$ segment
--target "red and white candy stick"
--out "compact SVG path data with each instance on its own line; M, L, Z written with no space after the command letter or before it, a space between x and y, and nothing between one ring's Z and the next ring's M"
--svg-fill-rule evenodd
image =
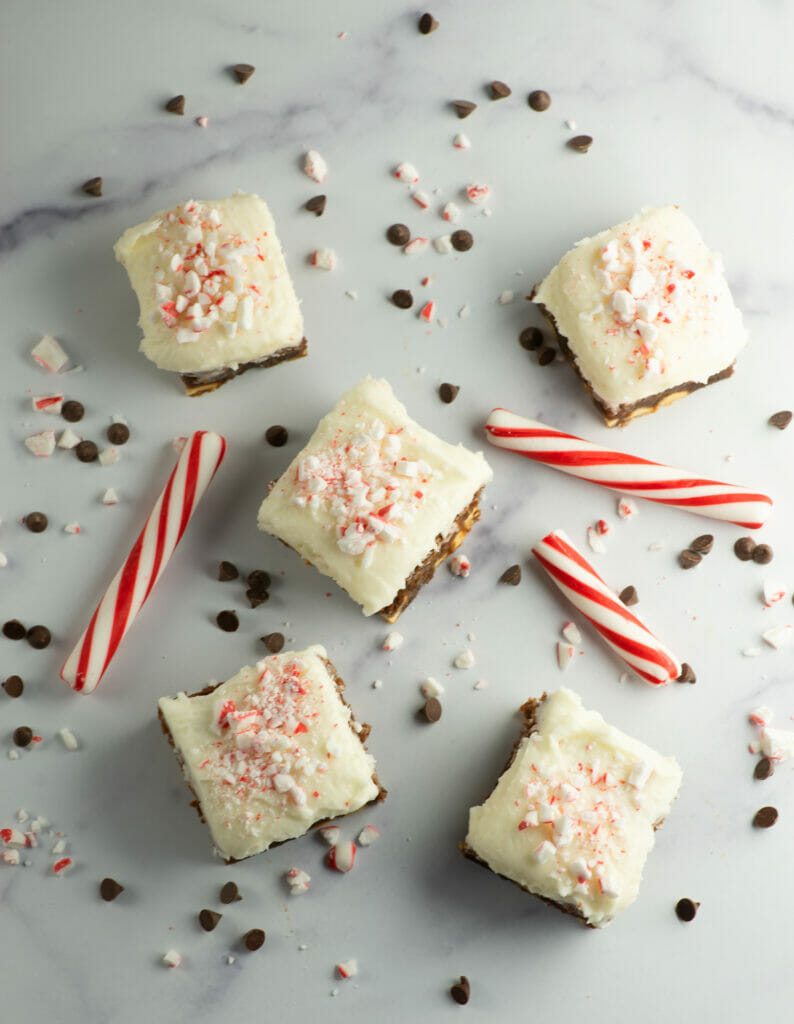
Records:
M126 633L165 569L194 511L225 455L226 443L224 438L212 432L198 431L189 438L167 483L129 555L111 583L95 611L85 632L61 670L61 676L74 690L87 694L96 688Z
M591 622L607 643L632 670L643 679L655 685L666 684L678 678L681 673L681 663L653 635L636 615L623 604L561 530L549 534L533 547L532 552L557 586L580 612Z
M760 528L767 519L773 503L769 496L734 485L711 480L635 456L600 446L497 407L491 413L485 425L488 440L493 444L578 477L618 491L752 529Z

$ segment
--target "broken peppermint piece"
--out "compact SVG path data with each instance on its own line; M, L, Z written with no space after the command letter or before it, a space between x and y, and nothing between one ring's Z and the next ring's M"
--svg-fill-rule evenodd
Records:
M427 210L430 204L430 199L426 192L417 189L411 192L411 198L423 209Z
M328 866L340 872L347 873L354 867L356 849L354 843L350 841L336 842L329 851L326 857L326 862Z
M314 251L311 258L311 265L316 268L328 271L334 270L337 264L337 258L334 250L327 248L321 248Z
M119 500L116 491L112 488L108 488L104 493L102 497L102 503L107 506L113 505L117 504Z
M786 584L773 580L764 580L763 585L763 598L765 607L769 607L774 604L779 602L786 596L787 592Z
M79 748L79 744L76 738L72 732L68 727L64 727L59 730L58 736L59 735L64 745L68 751L75 751Z
M393 651L399 649L402 645L404 641L404 637L400 632L394 631L388 634L384 641L382 646L385 651Z
M589 547L596 553L605 553L606 547L595 527L591 526L587 528L587 539Z
M5 850L2 853L2 858L3 862L11 866L18 866L20 863L20 856L19 851L15 849Z
M81 439L70 427L66 427L63 431L57 441L57 447L67 450L72 450L80 443Z
M304 158L303 170L311 179L318 183L325 182L328 168L325 160L316 150L309 150L306 154Z
M557 660L560 670L564 671L567 669L575 654L575 648L570 644L562 642L557 642Z
M53 863L53 873L57 876L62 876L74 866L74 860L70 857L63 857Z
M416 184L419 179L419 175L415 167L411 164L407 162L403 162L398 165L394 172L394 176L399 180L408 184Z
M443 207L442 216L445 221L456 224L460 221L461 212L459 207L454 202L450 201Z
M468 669L474 666L475 662L475 656L470 649L466 649L456 656L454 660L454 666L459 669Z
M98 460L101 466L106 467L114 464L118 462L121 455L116 447L108 447L101 451L98 456Z
M456 555L450 560L449 565L451 573L457 577L465 578L469 576L471 568L470 560L464 555Z
M380 832L374 825L367 825L359 832L357 839L358 845L362 847L368 847L377 841L380 837Z
M80 533L81 529L78 522L72 521L65 524L64 528L64 532L71 535L75 535Z
M31 351L31 355L38 364L52 373L58 373L68 361L69 357L55 338L45 334Z
M306 872L298 868L292 868L287 871L285 878L290 889L291 895L298 895L306 893L309 889L310 877Z
M453 140L453 146L458 149L467 150L471 148L471 141L464 133L458 133Z
M162 958L162 963L169 968L174 968L179 966L182 964L183 960L182 956L176 951L172 949L165 953Z
M426 698L436 697L437 698L445 692L443 685L438 682L434 677L427 677L420 685L420 690Z
M433 242L434 248L441 254L448 254L452 251L453 247L450 234L445 234L434 239Z
M31 453L37 457L47 457L51 456L55 448L55 434L53 430L46 430L30 436L25 439L24 443L26 447Z
M470 202L477 204L484 202L488 198L490 191L489 186L484 184L471 184L465 188L465 193Z
M329 825L319 829L319 833L327 844L332 847L336 845L339 841L341 831L339 826Z
M7 557L4 552L0 551L0 568L4 568L8 565L8 561Z
M773 718L773 713L771 709L766 706L759 706L749 714L749 718L752 723L762 728L770 724Z
M340 978L344 979L348 979L358 974L358 966L356 958L352 958L336 964L336 970Z
M562 635L570 644L577 645L581 643L582 639L581 634L577 626L573 621L568 621L561 630Z
M781 761L790 759L794 754L794 731L773 728L766 728L762 730L760 748L761 752L773 761Z
M633 499L624 497L619 499L617 505L617 513L620 518L624 520L628 520L637 514L638 509L636 504Z
M427 323L431 323L432 321L435 309L435 305L433 301L429 301L421 310L418 316Z
M24 834L12 828L2 828L0 831L0 839L6 847L24 847L28 845Z
M420 255L426 251L429 245L429 238L418 236L412 240L403 247L403 252L405 255L412 256Z
M777 650L781 649L789 644L792 638L792 625L779 625L773 627L762 633L762 639L770 646Z
M54 414L60 414L62 410L64 396L61 394L53 394L44 396L34 396L32 399L32 406L34 411L43 412Z

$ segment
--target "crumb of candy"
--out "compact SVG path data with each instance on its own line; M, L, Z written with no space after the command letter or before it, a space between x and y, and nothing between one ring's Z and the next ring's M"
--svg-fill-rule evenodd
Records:
M576 645L580 644L582 640L581 634L577 626L573 621L569 621L562 627L561 632L562 636L571 644Z
M464 319L462 318L467 318L470 314L470 308L468 305L464 305L459 309L457 314L459 318Z
M373 689L378 689L382 688L382 681L378 679L377 679L373 681L371 685Z
M557 660L560 670L565 671L569 666L575 654L575 649L573 645L561 642L557 642Z
M57 441L57 447L66 450L70 450L76 447L81 442L81 437L74 432L71 428L67 427L63 431Z
M319 831L320 835L328 845L333 847L339 842L341 830L339 826L330 825L320 828Z
M354 867L356 849L355 845L350 841L338 841L331 848L326 856L326 862L328 866L340 872L345 873L350 871Z
M0 568L4 568L8 565L8 561L7 557L4 552L0 551Z
M75 865L71 857L63 857L55 862L53 865L53 871L55 875L60 876L64 874Z
M587 538L588 544L592 551L600 554L606 552L606 547L599 533L595 527L589 526L587 529Z
M464 555L456 555L450 560L449 565L450 572L457 577L466 578L469 576L471 569L471 561Z
M404 642L404 636L400 633L396 631L391 631L386 637L382 645L382 648L387 651L393 651L399 649Z
M74 751L79 748L79 744L76 738L70 729L66 727L64 727L59 730L58 734L67 750Z
M7 864L11 866L18 866L21 860L19 852L17 849L12 849L2 851L2 860Z
M428 209L431 200L425 191L417 189L410 193L412 199L423 209Z
M403 182L410 184L416 184L419 179L419 175L415 167L411 164L407 162L403 162L398 165L394 172L394 176Z
M45 334L31 351L32 358L45 369L56 374L68 361L68 356L55 338Z
M450 201L445 204L442 211L442 216L445 221L456 224L459 222L461 213L460 208L454 202Z
M336 970L340 978L344 979L348 979L358 974L358 966L356 958L352 958L336 964Z
M484 202L488 198L490 190L488 185L482 184L471 184L465 188L465 193L470 202L477 204Z
M63 529L65 533L74 535L80 533L81 529L79 525L75 520L66 524Z
M427 677L420 685L420 692L427 698L441 696L445 691L443 685L434 678L432 677Z
M771 709L766 706L759 706L751 711L748 717L753 724L763 727L769 724L773 718L773 713Z
M431 300L422 308L418 316L427 323L431 322L433 318L435 307L435 303Z
M475 655L471 650L467 649L457 655L454 660L454 666L459 669L470 669L475 663Z
M309 889L310 877L306 872L299 868L293 867L287 871L285 877L290 889L291 895L298 895L306 893Z
M119 500L117 493L113 488L108 488L104 493L101 500L104 505L108 506L117 504Z
M358 293L354 290L346 290L345 293L346 297L347 297L353 301L357 301L358 297Z
M577 124L575 120L569 119L564 122L564 126L571 131L576 131L577 127Z
M311 258L311 266L327 271L333 271L337 264L337 258L334 250L327 248L322 248L314 251Z
M463 150L467 150L471 148L471 140L463 133L458 133L453 140L453 145L456 149Z
M433 245L437 252L441 254L449 254L453 248L451 240L451 235L446 234L436 237L433 241Z
M53 414L60 414L62 409L64 397L62 393L43 396L34 396L32 399L32 406L34 411L43 412Z
M225 961L227 965L231 965L235 963L236 958L232 955L226 955L225 957Z
M632 498L619 498L617 504L617 514L621 519L626 520L637 514L638 508Z
M8 750L7 755L9 759L15 760L19 759L19 752L12 748Z
M62 838L57 840L50 851L52 855L58 856L64 852L66 848L66 841Z
M764 580L763 585L763 599L765 607L769 607L774 604L782 600L787 595L787 588L786 584L773 580Z
M595 530L599 535L603 536L609 533L610 529L609 523L603 519L598 519L595 524Z
M311 179L318 183L322 183L326 180L327 172L327 164L323 157L315 150L309 150L305 155L304 159L303 170Z
M380 837L380 832L374 825L366 825L359 833L357 839L359 846L368 847L377 841Z
M176 951L172 949L165 953L162 958L162 963L169 968L174 968L179 966L182 964L183 960L182 956Z
M777 650L781 649L790 643L793 635L793 627L787 624L785 625L777 625L762 633L762 639L770 646Z
M37 457L49 457L54 452L55 446L55 435L54 431L50 429L32 435L26 438L24 442L25 446L31 453Z
M499 294L498 299L499 304L504 305L509 304L513 302L515 296L513 290L504 290Z
M654 552L663 550L664 546L663 542L659 541L655 541L648 545L648 550Z
M414 256L424 253L427 249L430 243L428 238L420 236L418 236L406 244L402 250L405 255Z
M209 118L206 116L199 116L195 118L195 122L199 127L206 128L209 122Z

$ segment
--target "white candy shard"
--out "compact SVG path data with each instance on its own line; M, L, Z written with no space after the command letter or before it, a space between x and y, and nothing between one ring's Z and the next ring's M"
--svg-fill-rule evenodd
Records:
M433 241L433 245L437 252L441 254L449 254L453 248L451 241L451 236L447 234L436 237Z
M766 706L759 706L750 713L749 718L752 723L763 728L771 723L773 716L772 710Z
M298 895L306 893L309 889L310 877L306 872L301 869L294 867L288 870L285 877L290 889L291 895Z
M55 338L49 335L44 335L31 351L31 355L36 362L44 368L51 372L56 373L67 363L69 358L61 346Z
M340 826L329 825L319 829L319 833L327 844L333 847L338 843L340 836Z
M2 860L7 864L11 866L18 866L20 863L20 855L18 850L14 849L10 850L4 850L2 853Z
M53 430L46 430L30 436L25 439L24 443L27 449L34 455L41 458L51 456L55 448L55 434Z
M568 667L575 654L575 648L567 643L557 642L557 660L560 670L565 671Z
M484 184L471 184L465 188L465 193L470 202L477 204L484 202L488 198L490 191L489 186Z
M4 552L0 551L0 568L4 568L8 566L8 561L7 557Z
M456 656L454 660L454 667L461 669L470 669L475 663L475 656L470 649L466 649Z
M626 520L636 515L638 511L638 507L632 498L622 497L617 501L617 514L621 519Z
M592 526L587 528L587 539L589 547L596 553L603 553L606 551L606 547L596 528Z
M417 189L411 192L411 198L423 209L427 209L430 204L430 199L426 192Z
M773 580L766 579L763 583L763 597L765 606L768 607L782 600L787 595L787 588L786 584Z
M44 396L36 396L32 398L32 406L35 411L56 414L61 413L64 398L63 394L52 394Z
M337 264L337 258L334 250L327 248L320 248L313 252L311 260L311 265L316 268L328 271L334 270Z
M449 567L452 574L459 577L465 578L469 576L471 568L470 560L464 555L456 555L449 561Z
M471 148L471 140L463 133L458 133L453 140L453 146L458 149L467 150Z
M117 448L111 446L100 451L98 457L99 464L104 467L112 465L118 462L120 458L120 454Z
M427 677L420 685L420 689L423 695L427 698L434 697L438 697L445 692L443 685L438 682L434 677Z
M64 531L68 534L75 535L80 533L81 529L78 522L72 521L64 525Z
M108 488L104 493L102 497L102 503L108 506L117 504L119 500L116 491L112 488Z
M582 642L581 634L577 626L573 621L568 621L563 627L561 631L562 636L571 644L578 645Z
M762 639L770 646L777 650L786 646L791 642L793 631L791 625L779 625L771 628L762 633Z
M163 956L162 961L164 965L170 968L174 968L180 966L183 961L182 956L176 951L172 949L166 952Z
M326 857L326 863L337 871L345 873L350 871L354 865L356 848L353 842L349 841L340 841L332 846Z
M407 162L401 162L394 171L394 176L404 183L411 184L416 184L419 179L419 175L415 167L411 164Z
M553 843L547 840L543 840L535 849L531 855L536 862L541 864L545 862L556 853L556 849Z
M385 651L393 651L399 649L404 642L404 636L400 633L396 631L391 631L386 637L382 646Z
M70 427L66 427L61 434L57 441L57 446L62 449L70 450L76 447L81 439Z
M450 201L443 207L442 216L444 220L454 224L459 223L461 214L460 208L455 203Z
M509 304L514 301L514 292L511 290L505 290L500 293L498 299L499 303L503 305Z
M58 736L59 735L64 745L68 751L75 751L79 748L79 744L76 738L72 732L68 727L64 727L59 730Z
M325 159L315 150L310 150L305 154L303 168L304 172L313 180L318 183L323 183L326 179L328 169Z
M336 964L336 969L340 978L344 979L348 979L358 974L358 966L356 958L352 958Z
M794 756L794 731L773 728L764 728L761 734L760 750L772 760L779 761L786 760Z
M417 237L413 239L403 247L403 253L410 256L420 255L426 251L429 245L429 239L425 237Z
M27 844L24 834L13 828L2 828L0 831L0 838L5 846L12 847L25 847Z
M364 847L368 847L377 841L380 837L380 832L374 825L366 825L359 833L357 839L359 846Z

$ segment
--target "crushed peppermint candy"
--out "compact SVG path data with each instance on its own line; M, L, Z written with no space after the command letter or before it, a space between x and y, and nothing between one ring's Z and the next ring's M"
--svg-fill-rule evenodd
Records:
M426 251L430 243L428 238L419 236L413 239L404 246L402 251L405 255L412 256L420 255Z
M343 873L347 873L353 868L355 860L356 850L355 844L351 841L339 841L333 845L326 856L326 864L331 868Z
M24 834L13 828L0 828L0 839L6 847L25 847L29 844Z
M34 396L32 399L32 406L34 411L56 414L61 414L64 398L63 394L53 394L44 396Z
M569 666L575 655L575 649L573 645L559 641L557 644L557 662L560 670L565 671Z
M112 465L118 462L120 458L120 453L116 447L111 446L100 451L98 457L99 464L104 467Z
M53 873L57 876L61 877L75 866L72 857L63 857L54 862L52 867Z
M25 446L31 453L37 457L44 458L51 456L55 449L55 431L50 429L32 435L26 438L24 442Z
M286 872L286 880L292 895L298 895L306 893L309 889L309 885L311 880L309 875L301 869L293 867Z
M32 358L41 366L50 372L57 373L68 363L69 357L55 338L49 335L44 335L31 351Z
M416 189L410 193L412 199L423 209L428 209L430 204L430 198L427 193L422 190Z
M793 627L788 624L775 626L762 633L762 639L770 646L777 650L784 648L791 642L794 631Z
M601 536L607 535L610 531L610 526L608 522L603 519L598 519L595 524L595 529L597 533Z
M2 858L3 862L11 866L18 866L21 862L20 852L16 849L11 849L2 851Z
M435 312L435 303L431 300L425 304L419 313L419 317L427 323L431 323Z
M183 960L182 956L176 951L172 949L165 953L162 958L162 963L166 966L170 968L178 967L182 964Z
M763 583L763 598L764 604L767 608L783 599L787 594L787 588L786 584L773 580L766 579Z
M323 183L326 179L328 170L326 160L315 150L309 150L304 156L303 170L311 179L318 183Z
M352 958L336 964L336 970L340 978L344 979L348 979L358 974L358 964L356 958Z
M325 842L330 846L334 846L339 842L341 831L340 827L335 825L328 825L319 829L319 833Z
M578 627L573 621L569 621L562 627L561 632L562 636L571 644L576 645L580 644L582 640L581 634Z
M437 252L443 255L448 254L453 250L451 235L447 234L436 237L433 241L433 245Z
M442 216L445 221L455 224L459 223L461 215L461 211L457 204L449 200L444 206L442 212Z
M482 184L471 184L465 188L465 194L469 201L474 204L478 204L483 202L489 197L490 189L488 185Z
M67 450L72 450L80 443L81 437L74 432L70 427L66 427L63 431L57 441L57 447Z
M398 165L394 172L394 176L399 180L408 184L416 184L419 180L419 176L418 172L414 166L406 161Z
M399 631L391 631L386 637L382 645L382 648L387 651L393 651L398 649L404 644L404 637Z
M770 724L773 718L773 713L771 709L766 706L759 706L749 713L749 718L752 723L762 728Z
M321 248L313 251L311 259L311 265L316 268L328 271L335 270L337 263L337 258L334 250L327 248Z
M623 520L628 520L637 514L638 508L633 498L623 497L617 501L617 515Z
M71 752L79 749L79 744L77 739L68 727L62 727L58 733L66 749Z
M469 576L471 569L471 563L467 556L461 554L453 556L449 563L450 572L457 577L466 578Z
M5 568L8 564L8 558L4 552L0 551L0 568Z
M453 663L456 668L461 669L468 669L474 666L475 662L475 655L470 649L466 649L456 656Z
M367 824L360 832L357 837L358 845L362 847L369 847L380 838L380 832L375 826Z
M515 296L513 290L504 290L499 294L498 299L499 304L504 305L511 304L514 300Z
M589 546L593 552L601 554L606 552L606 546L601 538L601 536L595 527L589 526L587 529L587 541Z
M453 139L453 145L456 149L463 150L467 150L471 148L471 140L463 133L458 133Z
M427 677L420 685L420 692L427 698L438 697L445 692L443 685L434 678L432 677Z
M794 758L794 731L775 728L766 727L761 730L760 751L772 761L778 762Z
M72 521L65 524L63 528L64 532L71 535L75 535L80 533L81 529L79 523L75 521Z
M119 500L117 493L113 488L108 488L103 494L102 499L102 503L107 506L118 504Z

